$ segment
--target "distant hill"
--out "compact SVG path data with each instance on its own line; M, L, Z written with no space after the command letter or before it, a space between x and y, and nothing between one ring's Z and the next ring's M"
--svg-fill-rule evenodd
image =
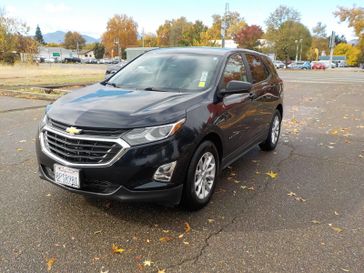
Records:
M55 32L43 34L44 41L47 43L63 43L64 41L64 37L66 33L66 32L61 31L57 31ZM100 42L98 41L101 39L97 39L93 37L86 35L81 34L85 40L87 44L90 43Z

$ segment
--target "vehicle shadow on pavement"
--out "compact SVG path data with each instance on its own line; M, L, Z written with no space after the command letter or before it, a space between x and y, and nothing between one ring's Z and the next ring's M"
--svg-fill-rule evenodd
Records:
M258 148L254 149L228 168L222 172L212 201L208 206L198 212L188 212L179 207L168 207L152 204L128 204L115 201L88 199L87 204L113 216L116 221L131 221L140 226L157 226L166 230L174 230L178 231L184 222L188 222L197 230L204 230L208 227L214 229L240 221L236 228L242 231L263 231L300 228L321 223L330 223L338 218L347 211L352 210L361 202L361 191L357 189L359 181L354 178L360 176L360 167L355 165L350 166L344 162L314 157L316 147L307 148L307 143L290 144L281 143L274 153L261 152ZM271 170L279 175L274 180L266 174ZM340 155L340 149L337 156L334 151L326 151L332 159ZM336 172L337 168L347 170L340 173ZM318 140L325 136L318 135L313 138ZM306 150L305 154L300 150Z

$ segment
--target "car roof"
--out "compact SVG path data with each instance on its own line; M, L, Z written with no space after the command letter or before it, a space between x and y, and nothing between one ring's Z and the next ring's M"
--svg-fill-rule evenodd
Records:
M222 56L230 54L234 52L238 52L251 53L260 55L265 56L264 54L254 51L246 49L236 48L237 49L229 48L205 47L179 47L177 48L160 48L151 50L150 52L179 54L180 53L188 53L206 55L213 55Z

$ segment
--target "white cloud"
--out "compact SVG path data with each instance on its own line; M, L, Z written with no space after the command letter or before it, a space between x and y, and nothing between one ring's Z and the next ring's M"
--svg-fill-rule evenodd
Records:
M66 5L63 3L49 3L44 6L44 10L49 13L62 13L70 10L70 7Z

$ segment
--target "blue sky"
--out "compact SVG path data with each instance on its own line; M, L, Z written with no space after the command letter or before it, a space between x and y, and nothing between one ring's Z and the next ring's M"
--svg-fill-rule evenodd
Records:
M211 14L223 14L225 3L229 2L231 11L237 11L244 17L248 24L258 24L264 26L264 21L275 8L282 4L295 8L301 13L302 23L311 29L319 20L327 25L327 32L333 30L340 34L344 34L349 40L355 37L353 32L345 23L339 24L337 19L331 14L339 6L351 7L355 4L363 4L363 0L306 0L302 1L274 0L257 0L253 1L235 0L181 0L177 1L157 0L150 1L144 0L109 0L105 1L67 0L56 1L50 0L1 0L0 7L4 7L8 14L19 18L28 24L31 28L30 32L34 33L36 25L39 24L43 33L52 32L58 30L69 31L67 30L77 31L98 38L105 31L107 20L115 14L124 13L134 18L138 23L140 33L144 27L145 32L156 32L157 27L166 20L183 16L192 21L201 20L208 25L212 24Z

